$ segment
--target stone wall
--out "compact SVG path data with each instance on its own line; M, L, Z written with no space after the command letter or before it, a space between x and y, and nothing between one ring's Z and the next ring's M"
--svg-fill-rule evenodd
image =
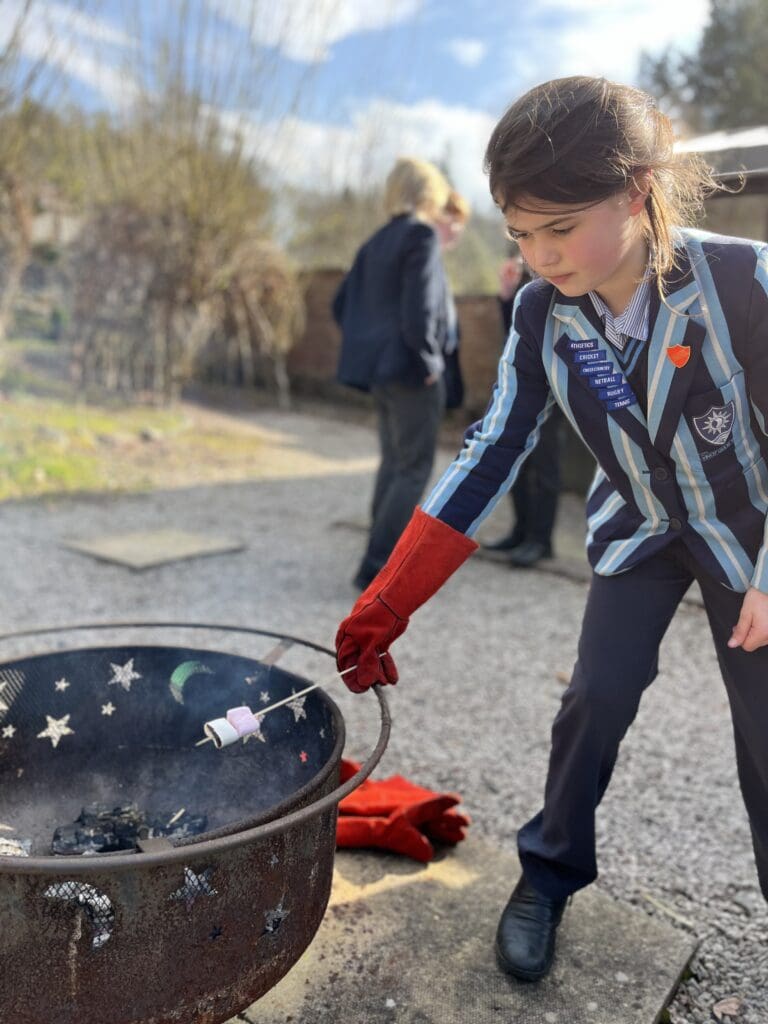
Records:
M331 314L330 307L335 292L344 276L343 271L328 269L302 274L301 281L306 305L306 325L303 335L294 346L289 355L288 369L293 382L301 387L322 391L324 385L334 380L340 344L340 334Z

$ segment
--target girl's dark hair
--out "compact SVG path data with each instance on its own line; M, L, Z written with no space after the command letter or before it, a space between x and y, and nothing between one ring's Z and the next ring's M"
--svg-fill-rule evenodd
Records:
M492 132L484 162L494 200L503 209L527 197L554 203L592 205L635 184L642 186L648 174L650 190L646 203L647 234L652 266L661 287L661 277L677 265L673 234L674 226L694 223L707 195L720 188L702 159L694 155L673 153L674 136L670 120L658 110L652 97L641 90L598 78L577 76L549 81L530 90L508 109Z

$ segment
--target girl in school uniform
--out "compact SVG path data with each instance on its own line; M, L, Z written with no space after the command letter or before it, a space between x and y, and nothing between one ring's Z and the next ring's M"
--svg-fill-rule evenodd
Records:
M594 455L599 467L587 499L589 558L593 571L573 675L554 723L544 808L518 832L522 876L500 918L495 949L502 969L523 980L539 980L552 966L557 928L569 896L597 878L594 814L609 782L621 741L637 711L642 692L656 676L658 648L676 608L694 579L699 583L732 714L739 778L752 832L759 882L768 899L768 548L765 535L768 500L768 245L685 228L714 182L701 162L673 154L672 128L648 94L604 79L577 77L551 81L531 90L511 106L493 131L485 157L491 192L528 264L539 277L519 293L488 412L468 433L465 446L409 523L387 563L342 623L337 634L337 663L352 691L398 680L389 645L405 630L410 617L474 551L476 529L512 485L556 404Z

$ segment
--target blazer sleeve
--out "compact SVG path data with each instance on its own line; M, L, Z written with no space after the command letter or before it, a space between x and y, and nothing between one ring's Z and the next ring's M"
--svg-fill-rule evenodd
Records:
M755 246L757 258L750 299L745 367L748 392L753 411L763 434L761 448L765 457L768 447L768 245L760 244ZM768 520L762 544L750 585L768 594Z
M555 404L542 363L540 342L526 323L522 307L523 291L516 298L510 335L499 363L497 379L485 418L467 432L463 449L448 468L423 505L423 510L469 536L473 536L479 526L513 485L522 465L537 443L541 426L551 413Z
M339 286L333 298L331 308L334 319L338 326L342 326L345 301L349 275L346 275Z
M400 307L400 325L404 343L422 360L425 377L442 373L444 365L441 349L442 345L439 327L444 303L443 274L439 242L436 232L425 223L417 223L409 234L403 259Z
M508 335L511 328L513 306L514 304L514 299L504 299L498 295L499 308L505 340Z

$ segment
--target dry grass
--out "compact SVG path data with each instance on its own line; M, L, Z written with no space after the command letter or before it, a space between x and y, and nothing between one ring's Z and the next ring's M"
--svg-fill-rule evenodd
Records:
M371 469L370 459L331 459L305 450L292 435L281 434L235 416L216 413L186 402L168 408L122 403L106 398L84 402L74 391L49 342L15 342L4 349L4 364L0 372L0 501L74 492L132 492L229 482L352 473Z

